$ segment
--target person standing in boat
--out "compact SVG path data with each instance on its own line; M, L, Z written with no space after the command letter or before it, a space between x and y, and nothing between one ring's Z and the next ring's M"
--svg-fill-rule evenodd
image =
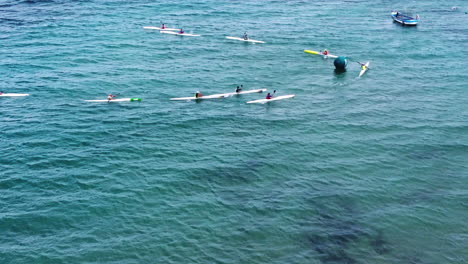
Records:
M201 92L199 91L198 90L195 94L195 98L199 98L203 96Z

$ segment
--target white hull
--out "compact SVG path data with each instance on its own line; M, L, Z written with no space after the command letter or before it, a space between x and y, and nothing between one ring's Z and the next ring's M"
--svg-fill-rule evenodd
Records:
M107 100L84 100L87 102L124 102L137 101L141 101L141 99L139 98L120 98L118 99L114 99L110 100L110 101L106 99Z
M251 90L243 91L236 93L237 92L227 93L226 93L222 95L229 96L238 95L254 93L260 93L265 91L268 89L258 89L254 90Z
M247 40L242 38L236 37L227 36L226 39L236 40L241 41L253 43L266 43L263 41L255 40L251 39L247 39Z
M159 27L149 26L145 26L143 27L144 29L157 30L173 31L177 31L181 29L171 28L164 28L164 29Z
M0 97L16 97L29 96L29 94L25 94L13 93L2 93L4 94L0 94Z
M254 93L260 93L266 91L266 89L258 89L254 90L242 91L238 93L234 92L229 93L217 94L210 95L204 96L197 98L193 96L194 97L186 97L176 98L172 98L169 100L176 101L183 101L196 100L213 99L217 99L229 97L235 95L247 94Z
M180 34L182 33L180 33L171 31L160 31L160 33L167 34L177 35L182 36L186 36L197 37L202 35L193 34L185 33Z
M214 99L218 99L226 97L224 94L213 94L215 95L211 95L199 97L197 98L193 96L191 97L172 98L169 100L176 101L182 101L199 100Z
M286 99L292 98L296 95L285 95L281 96L274 97L271 99L262 99L250 101L246 102L250 104L253 103L258 103L262 104L267 103L273 101L281 100Z
M365 68L360 71L359 76L360 78L368 69L368 65L369 67L370 62L366 62L364 66Z

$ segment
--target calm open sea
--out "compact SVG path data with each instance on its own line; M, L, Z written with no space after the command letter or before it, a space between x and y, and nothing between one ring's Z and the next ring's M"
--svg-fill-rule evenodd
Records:
M370 1L348 0L314 1L242 1L188 0L184 1L114 0L0 0L0 92L31 94L27 97L0 97L0 263L266 263L357 263L412 263L417 264L468 263L468 28L467 1ZM265 97L264 93L197 102L173 102L169 98L191 96L197 89L206 94L231 92L241 83L245 90L265 88L279 95L296 94L295 98L261 105L244 102ZM303 49L328 50L332 53L349 57L348 72L335 75L333 61L304 53ZM391 10L413 10L422 17L418 27L403 27L391 21ZM162 22L202 37L182 37L144 30L142 26L158 26ZM106 98L107 93L120 93L122 97L141 97L141 102L113 103L88 103L83 100ZM228 40L224 36L240 36L245 32L266 44L251 44ZM357 79L360 69L356 61L371 61L369 72Z

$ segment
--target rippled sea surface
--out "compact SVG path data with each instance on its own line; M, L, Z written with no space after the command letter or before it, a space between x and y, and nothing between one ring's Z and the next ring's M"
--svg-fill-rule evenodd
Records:
M7 93L29 93L30 97L0 97L0 263L410 263L421 264L468 263L468 18L466 1L303 1L225 1L11 0L0 0L0 91ZM198 102L170 101L172 97L191 96L197 89L206 94L230 92L241 83L246 90L265 88L280 95L295 94L296 98L260 105L244 102L265 97L265 93ZM336 75L332 61L304 53L303 49L324 50L350 59L347 72ZM391 21L391 10L413 10L422 17L418 27L403 27ZM142 26L158 26L162 21L171 27L180 27L202 37L181 37L144 30ZM111 103L90 103L83 100L104 99L108 93L120 93L122 97L141 97L141 102ZM228 40L224 36L240 36L245 32L266 44L250 44ZM356 61L371 61L369 72L357 79L360 69Z

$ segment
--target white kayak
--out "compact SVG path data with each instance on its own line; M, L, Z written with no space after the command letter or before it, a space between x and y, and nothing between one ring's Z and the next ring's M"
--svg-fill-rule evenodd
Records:
M238 92L234 92L222 94L226 97L236 95L246 94L255 93L260 93L265 91L268 89L258 89L254 90L250 90Z
M104 100L84 100L87 102L128 102L137 101L141 101L141 98L117 98L119 99L106 100L108 99Z
M241 41L255 43L266 43L263 41L256 40L250 39L246 39L238 37L236 37L226 36L226 39L236 40Z
M225 93L221 94L216 94L205 96L204 96L197 98L193 96L191 97L171 98L170 100L176 101L177 100L185 100L183 101L192 100L196 100L211 99L215 99L224 98L236 95L248 94L253 93L260 93L265 91L268 89L258 89L254 90L250 90L238 92Z
M173 31L177 31L181 29L171 28L165 28L150 26L145 26L142 28L146 29L155 30L160 30Z
M212 94L214 95L210 95L199 97L198 98L194 96L190 97L172 98L169 100L176 101L182 101L197 100L214 99L224 98L226 97L225 94Z
M273 97L272 99L262 99L250 101L246 102L248 103L257 103L264 104L273 101L281 100L286 99L292 98L296 95L290 94L292 95L286 95Z
M361 66L361 70L359 74L359 78L360 77L368 70L368 65L369 67L370 62L366 62L365 64Z
M2 93L1 95L0 93L0 97L16 97L29 96L29 94L12 93Z
M187 36L196 37L201 36L201 35L186 33L181 33L172 31L168 31L163 30L161 31L160 32L160 33L167 34L169 34L183 36Z

